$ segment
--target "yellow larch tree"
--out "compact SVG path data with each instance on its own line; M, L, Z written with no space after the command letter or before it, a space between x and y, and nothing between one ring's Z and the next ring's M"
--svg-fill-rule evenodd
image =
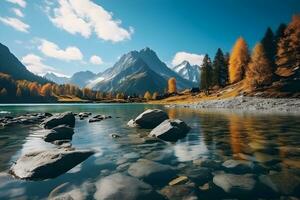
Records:
M241 37L236 41L236 42L231 53L229 61L229 80L231 84L234 83L236 83L240 81L244 78L244 76L249 60L249 55L248 46L245 40Z
M269 84L272 82L273 73L272 72L272 67L271 63L268 59L266 53L262 44L258 43L254 48L251 57L251 61L248 66L246 73L246 82L247 86L253 89Z
M177 92L176 81L177 80L173 77L169 79L168 82L168 93L172 94Z

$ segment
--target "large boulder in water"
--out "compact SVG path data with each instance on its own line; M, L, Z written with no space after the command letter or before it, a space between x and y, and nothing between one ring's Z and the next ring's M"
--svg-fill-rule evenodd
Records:
M142 128L153 128L155 127L165 120L169 118L168 117L167 113L161 110L157 109L148 109L139 115L135 120L129 122L133 122L128 124L134 124Z
M176 141L186 136L187 133L190 129L191 128L187 126L186 123L178 119L173 119L175 120L169 119L167 120L166 120L160 124L150 132L150 136L159 138L166 141Z
M153 184L159 185L163 185L171 180L176 176L176 172L171 166L162 164L145 159L139 159L138 161L130 165L128 172L130 175L138 178L148 183Z
M47 142L52 142L58 140L71 140L74 133L74 129L66 125L60 125L58 126L53 128L49 133L44 136L44 140Z
M17 178L29 180L42 180L56 177L66 172L74 167L78 164L82 162L95 152L88 150L78 150L56 149L51 150L35 152L26 154L19 158L16 162L10 169L10 174Z
M75 123L75 117L73 113L71 112L66 112L58 114L57 114L47 119L41 124L44 128L49 129L51 129L57 126L62 125L67 125L71 127L74 127Z
M162 197L155 192L153 190L151 186L150 185L143 182L136 178L124 175L120 173L117 173L103 178L96 182L96 187L97 189L95 195L94 193L94 198L97 200L109 200L113 199L132 200L137 200L141 199L146 200L158 199L162 199Z

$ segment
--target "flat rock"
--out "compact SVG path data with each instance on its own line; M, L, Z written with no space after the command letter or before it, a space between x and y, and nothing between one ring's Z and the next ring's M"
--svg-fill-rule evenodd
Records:
M234 195L243 195L251 193L254 191L256 185L256 181L253 174L249 174L239 175L234 174L220 173L221 174L216 174L213 178L213 183L224 190L227 193Z
M144 128L153 128L160 124L161 123L165 120L169 118L166 112L163 111L158 109L148 109L142 113L137 117L135 118L134 123L138 125L139 127Z
M178 119L173 120L169 119L164 121L151 131L149 135L153 137L156 137L163 140L168 141L176 141L186 136L187 132L191 129L186 125L186 123Z
M132 164L131 164L128 170L128 173L132 176L136 177L143 180L148 183L153 184L161 185L162 184L168 183L171 179L175 177L176 175L175 171L171 166L162 164L148 160L144 159L140 159L136 162Z
M152 187L148 184L143 182L136 178L128 176L125 175L120 173L118 173L105 177L96 182L96 192L93 197L97 200L116 200L120 199L125 200L137 200L141 199L145 200L158 199L163 199L157 193L153 191Z
M73 113L71 112L66 112L58 114L52 116L52 117L47 118L41 125L45 128L47 129L51 129L57 126L62 125L67 125L71 127L74 127L75 125L75 117Z
M44 140L47 142L52 142L58 140L72 140L72 135L73 137L74 132L73 128L70 127L66 125L60 125L55 127L49 132L49 133L44 136Z
M88 150L77 150L57 149L53 149L53 150L34 152L26 154L20 157L16 162L10 169L10 173L15 177L20 179L35 180L42 180L56 177L66 172L74 167L78 164L82 162L95 152Z

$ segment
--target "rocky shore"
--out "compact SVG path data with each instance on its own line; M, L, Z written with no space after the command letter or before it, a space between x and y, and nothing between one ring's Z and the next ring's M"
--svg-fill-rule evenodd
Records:
M249 97L240 96L231 98L212 100L205 100L200 102L189 104L167 105L167 107L186 107L198 109L224 109L248 111L252 111L275 112L279 112L300 113L300 99L294 98L269 98Z

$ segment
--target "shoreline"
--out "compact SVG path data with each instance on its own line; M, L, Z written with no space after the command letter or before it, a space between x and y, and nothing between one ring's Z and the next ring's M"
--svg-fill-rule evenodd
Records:
M296 98L266 98L254 97L238 96L236 97L225 98L219 99L203 100L198 102L188 103L180 103L182 104L173 103L167 104L164 106L169 107L190 108L195 109L199 109L222 110L242 111L257 112L255 111L264 112L268 112L291 113L300 113L300 99Z

